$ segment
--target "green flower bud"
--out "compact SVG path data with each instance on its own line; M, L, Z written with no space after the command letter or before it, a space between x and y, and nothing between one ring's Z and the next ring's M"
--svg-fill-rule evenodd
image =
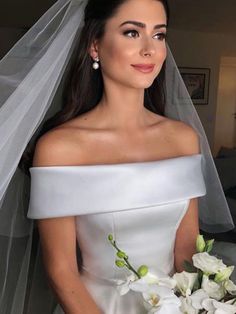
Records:
M215 276L214 281L218 283L222 282L223 281L228 280L232 273L234 269L234 266L230 266L226 268L220 272L218 272Z
M141 265L138 270L139 271L137 271L140 276L140 277L144 277L148 272L148 267L145 265Z
M108 240L111 241L113 240L113 238L112 234L109 234L108 236Z
M200 253L204 252L206 244L203 236L199 234L197 237L196 244L196 249L198 253Z
M118 251L116 255L120 258L127 258L128 257L125 252L121 251Z
M206 244L205 251L209 253L212 249L213 248L214 240L215 239L211 239L211 240L206 241Z
M116 266L119 266L117 267L121 268L125 266L125 262L121 260L116 260L115 262Z

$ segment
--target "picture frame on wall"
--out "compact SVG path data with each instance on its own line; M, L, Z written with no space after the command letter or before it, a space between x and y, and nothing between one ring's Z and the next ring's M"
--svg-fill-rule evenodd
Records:
M192 100L195 105L207 105L209 100L209 93L210 73L210 69L208 68L197 68L183 67L179 67L179 70L187 89Z

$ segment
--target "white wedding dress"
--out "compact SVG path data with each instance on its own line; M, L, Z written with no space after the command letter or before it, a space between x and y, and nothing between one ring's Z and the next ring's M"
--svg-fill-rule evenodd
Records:
M36 219L53 217L76 216L77 238L83 259L83 270L81 276L82 280L103 313L108 314L142 314L146 313L140 293L131 292L121 297L116 289L117 279L125 279L128 270L115 266L116 252L107 239L108 234L113 234L119 248L127 252L131 264L135 267L145 264L154 269L159 269L170 275L174 270L174 248L176 231L187 209L191 198L199 197L205 194L205 186L201 168L201 153L196 155L179 157L156 161L98 165L35 167L31 168L31 193L28 217ZM63 313L59 306L56 313Z

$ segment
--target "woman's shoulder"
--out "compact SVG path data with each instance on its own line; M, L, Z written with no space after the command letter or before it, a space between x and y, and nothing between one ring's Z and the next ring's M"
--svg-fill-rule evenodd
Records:
M78 132L74 132L73 133L73 128L68 125L64 125L55 128L47 132L38 139L35 148L33 162L33 166L60 166L64 165L65 166L73 164L74 160L78 159L79 150L78 149L78 142L82 142L75 139L75 133L78 138ZM80 160L82 157L80 155Z
M200 149L199 142L199 136L195 129L191 126L184 122L168 118L165 118L162 123L163 131L163 133L167 134L168 139L169 139L176 148L177 150L181 151L181 154L190 155L199 153Z

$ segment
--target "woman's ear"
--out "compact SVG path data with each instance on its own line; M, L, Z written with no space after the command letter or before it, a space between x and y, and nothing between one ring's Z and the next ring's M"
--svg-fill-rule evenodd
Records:
M98 42L96 39L91 45L90 50L89 48L89 53L92 58L95 59L98 55Z

